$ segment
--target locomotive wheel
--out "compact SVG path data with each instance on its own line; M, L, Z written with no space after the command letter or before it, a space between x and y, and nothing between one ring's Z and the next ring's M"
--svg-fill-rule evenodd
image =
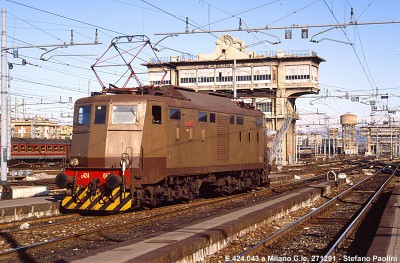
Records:
M202 183L203 182L199 179L195 180L194 181L192 177L186 177L185 176L183 185L182 187L183 191L182 199L188 201L190 201L194 199L198 196L199 192L199 189Z
M150 209L159 205L164 202L182 201L187 202L193 200L202 193L212 193L218 196L225 196L230 195L237 191L250 191L254 190L263 183L264 177L262 171L243 171L241 172L233 172L217 175L211 175L207 178L197 179L189 176L181 177L168 177L157 185L149 185L141 189L140 200L137 200L138 204L145 209Z
M147 186L144 190L144 194L142 202L142 207L145 209L150 209L154 207L156 207L159 202L157 202L157 198L155 194L156 192L156 190L154 186Z

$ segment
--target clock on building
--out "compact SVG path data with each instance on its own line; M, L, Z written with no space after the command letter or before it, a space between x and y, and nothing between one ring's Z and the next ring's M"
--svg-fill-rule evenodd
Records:
M232 44L232 39L228 36L223 37L220 41L220 46L222 50L226 50L230 48Z

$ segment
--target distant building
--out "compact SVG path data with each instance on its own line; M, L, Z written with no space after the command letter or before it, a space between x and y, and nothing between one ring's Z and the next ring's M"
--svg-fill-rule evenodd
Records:
M271 51L263 52L247 51L245 43L241 40L228 35L223 35L216 41L216 50L211 54L201 54L194 56L184 55L161 58L161 63L156 58L145 64L148 69L150 85L174 85L192 88L198 91L208 91L222 93L245 99L250 102L257 108L264 112L265 127L277 131L277 137L281 139L281 144L277 145L283 150L278 152L283 156L276 156L276 160L282 160L283 164L293 162L295 158L295 122L298 117L296 113L295 100L302 95L319 93L319 64L325 60L318 56L316 52L308 50L292 51Z
M400 140L399 136L400 132L400 128L398 125L394 125L388 123L380 125L370 125L361 127L361 133L367 140L367 145L366 154L381 155L390 155L395 157L399 156L400 152Z
M33 138L60 139L71 138L72 130L72 126L66 125L62 125L58 122L36 116L36 117L28 119L11 119L11 133L12 137L19 138Z
M298 158L305 158L322 156L329 157L333 157L338 154L342 154L342 138L339 137L339 128L329 128L329 132L325 130L317 132L311 132L307 133L303 132L297 132L297 146Z

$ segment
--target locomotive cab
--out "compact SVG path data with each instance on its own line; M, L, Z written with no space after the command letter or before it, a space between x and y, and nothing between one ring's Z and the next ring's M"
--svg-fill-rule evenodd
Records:
M132 101L132 96L99 95L78 100L75 105L74 116L74 122L71 151L70 167L56 177L56 184L62 188L67 187L67 196L62 202L63 207L74 210L100 210L123 211L131 208L132 204L129 190L131 167L138 167L146 103L140 100ZM99 202L92 201L97 198Z
M144 116L143 114L145 105L142 103L115 102L111 100L106 103L100 100L93 100L92 104L85 101L77 103L75 111L75 120L73 134L73 144L71 150L71 157L78 160L78 167L97 167L101 168L108 167L116 167L120 166L121 154L129 151L130 157L139 153L138 148L140 148L141 134L143 127Z

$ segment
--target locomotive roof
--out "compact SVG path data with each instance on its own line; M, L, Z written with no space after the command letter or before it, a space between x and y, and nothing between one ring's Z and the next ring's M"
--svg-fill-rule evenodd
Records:
M243 115L256 116L262 117L261 111L243 108L227 97L215 95L211 95L207 93L196 92L189 90L171 86L168 86L145 95L133 94L124 94L100 95L84 98L77 100L76 104L83 104L97 102L120 102L147 101L151 100L164 101L167 105L172 107L187 108L224 113Z

